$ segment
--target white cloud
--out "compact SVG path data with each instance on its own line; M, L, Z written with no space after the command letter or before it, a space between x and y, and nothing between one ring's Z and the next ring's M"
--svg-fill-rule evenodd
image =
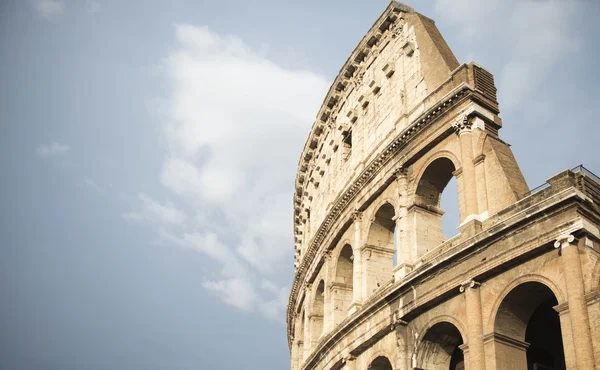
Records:
M237 37L219 35L204 27L180 25L176 27L177 48L166 60L167 77L171 87L169 95L161 106L167 107L162 118L167 141L165 159L159 176L161 183L182 201L198 210L194 223L188 222L185 229L177 233L161 232L161 237L176 245L196 250L218 264L217 276L208 277L204 287L220 296L225 303L275 319L282 319L289 290L267 278L292 270L292 198L297 161L320 104L329 84L324 78L309 71L285 68L269 60Z
M63 14L65 6L64 1L58 0L34 0L33 4L36 11L42 16L46 18L51 18L59 16Z
M501 70L495 73L501 97L501 107L509 110L518 106L543 83L544 79L550 77L553 70L560 62L568 59L579 46L580 41L572 34L572 17L582 8L578 1L548 0L513 0L491 1L465 0L436 0L435 8L440 20L457 28L462 43L468 45L469 50L484 50L484 55L475 58L490 58L489 64L498 63Z
M42 145L35 149L37 153L41 158L46 158L64 156L70 151L70 147L68 145L62 144L55 142L51 143L53 144L47 145Z
M88 177L84 177L79 180L76 184L78 187L85 188L92 190L96 192L101 192L102 190L101 188L95 181Z
M216 292L227 303L240 309L248 311L253 309L256 302L257 296L253 286L248 280L237 278L239 279L232 279L216 281L208 281L202 284L207 289Z
M172 225L182 225L185 221L185 214L171 205L163 205L152 199L146 193L139 193L138 197L140 201L141 211L124 213L122 216L125 220L133 222L157 222L161 224Z

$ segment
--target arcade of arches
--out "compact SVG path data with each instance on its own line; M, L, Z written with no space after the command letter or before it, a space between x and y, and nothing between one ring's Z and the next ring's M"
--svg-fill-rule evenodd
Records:
M543 186L530 190L509 145L500 138L502 123L493 75L475 63L459 64L432 20L393 0L349 57L325 97L300 158L294 192L294 245L295 271L286 318L292 370L600 370L600 296L600 178L581 166L552 175ZM445 235L441 220L447 220L446 202L450 182L455 190L456 235Z

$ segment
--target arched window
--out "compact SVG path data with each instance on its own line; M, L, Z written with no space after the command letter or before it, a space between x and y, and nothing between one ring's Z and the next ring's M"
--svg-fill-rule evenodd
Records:
M498 309L494 324L495 335L494 340L496 362L499 367L509 366L514 370L526 370L543 369L562 370L566 369L559 314L552 308L559 303L552 291L544 284L537 282L528 282L515 287L503 300Z
M354 260L352 247L349 244L345 244L342 249L339 255L336 266L335 279L331 287L333 298L334 322L337 325L347 316L349 307L353 299L353 276Z
M393 279L393 261L395 252L394 237L396 223L394 219L395 215L394 205L386 202L377 211L371 221L365 246L367 273L364 277L366 279L367 291L367 295L381 287L386 283Z
M325 289L325 284L323 280L321 280L318 285L316 290L314 294L313 304L310 317L311 328L311 332L312 348L314 348L319 340L323 332L324 301Z
M420 178L416 189L413 207L410 208L409 217L414 226L414 240L413 245L417 245L417 257L420 257L435 248L448 239L443 230L442 217L445 212L441 207L442 194L449 183L453 178L456 169L453 163L450 159L442 157L437 159L430 163ZM458 213L454 207L455 212L451 212L454 219L452 224L458 225ZM453 193L449 198L454 204L458 204L457 193L455 197Z

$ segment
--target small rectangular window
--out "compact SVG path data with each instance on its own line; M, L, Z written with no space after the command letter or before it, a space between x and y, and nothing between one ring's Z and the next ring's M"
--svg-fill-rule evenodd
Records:
M343 142L343 150L342 154L344 161L348 160L351 154L352 144L352 132L350 129L343 137L342 144Z

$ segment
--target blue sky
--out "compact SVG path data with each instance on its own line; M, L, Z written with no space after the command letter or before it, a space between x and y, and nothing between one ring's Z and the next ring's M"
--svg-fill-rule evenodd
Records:
M0 367L14 369L230 369L236 367L278 369L289 367L284 314L293 273L292 198L295 171L300 152L324 94L348 55L389 2L385 1L164 1L8 0L0 3L0 101L2 190L0 194ZM504 126L500 136L510 144L531 188L560 171L582 163L594 172L600 172L597 113L600 49L598 41L600 5L592 0L531 0L519 1L438 0L407 3L434 20L461 63L474 60L495 74ZM452 195L445 195L446 204L452 204Z

